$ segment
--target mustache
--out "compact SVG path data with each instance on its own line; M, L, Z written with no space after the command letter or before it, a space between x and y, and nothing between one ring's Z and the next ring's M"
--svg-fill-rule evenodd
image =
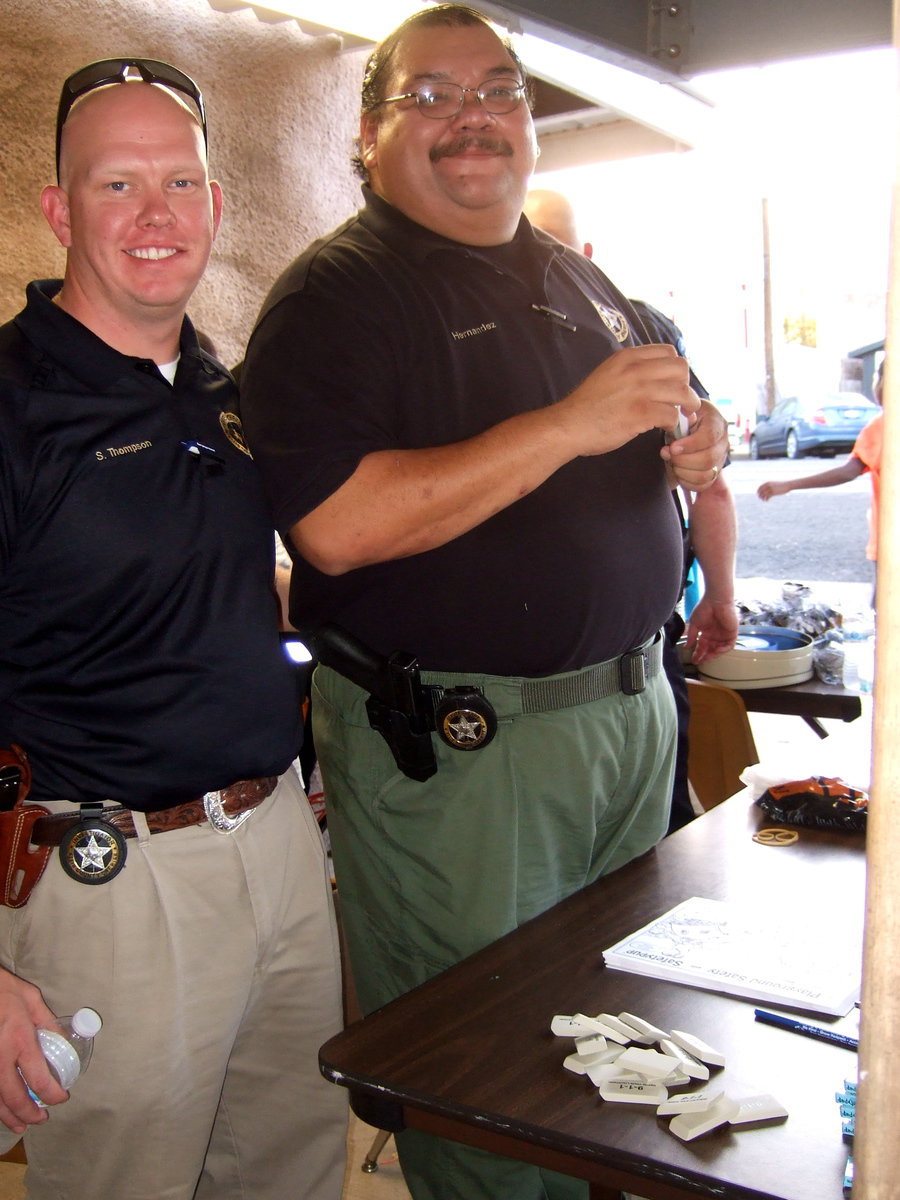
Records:
M465 135L454 139L449 142L431 149L429 153L430 160L434 163L445 157L451 157L465 152L471 148L488 151L504 157L513 157L513 149L510 143L504 139L482 135Z

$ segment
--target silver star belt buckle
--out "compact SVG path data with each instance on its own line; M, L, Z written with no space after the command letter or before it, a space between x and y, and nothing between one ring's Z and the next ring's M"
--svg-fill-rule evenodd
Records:
M497 718L494 708L479 688L462 686L446 690L435 708L434 721L436 730L444 742L454 749L466 751L481 749L493 739L497 730Z
M203 803L208 822L216 832L225 835L229 834L238 828L253 815L254 808L248 809L231 818L225 811L220 790L204 794Z
M82 810L82 819L63 835L59 847L60 862L67 875L79 882L93 885L106 883L113 879L125 865L127 854L125 838L119 830L91 812L91 806L85 805Z

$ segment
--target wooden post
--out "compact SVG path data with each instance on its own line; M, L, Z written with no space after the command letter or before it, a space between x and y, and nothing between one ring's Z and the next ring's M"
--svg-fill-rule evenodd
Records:
M868 881L859 1063L860 1090L856 1118L854 1200L893 1200L897 1195L897 1148L900 1143L900 1045L895 1035L900 1026L900 829L900 574L900 376L900 191L896 171L900 156L894 146L895 175L891 244L891 279L887 336L887 362L884 386L884 445L879 514L877 655L874 709L872 792L867 839ZM896 48L900 21L900 0L894 0L894 39Z

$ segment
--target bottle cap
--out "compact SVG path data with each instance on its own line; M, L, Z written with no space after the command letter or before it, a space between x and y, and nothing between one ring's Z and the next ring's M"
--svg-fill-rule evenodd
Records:
M96 1011L88 1007L83 1007L75 1012L72 1018L72 1031L79 1036L89 1038L96 1036L102 1026L102 1020Z

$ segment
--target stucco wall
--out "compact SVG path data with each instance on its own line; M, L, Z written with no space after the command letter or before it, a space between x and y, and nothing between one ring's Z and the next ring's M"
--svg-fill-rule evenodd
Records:
M193 320L213 338L224 362L238 362L262 299L275 277L298 250L353 212L359 203L358 183L348 165L357 123L359 85L365 56L361 51L345 52L336 37L309 38L294 22L263 23L249 10L216 12L206 0L2 0L0 7L0 322L20 309L25 282L61 274L64 258L39 209L40 190L53 179L53 131L60 84L67 74L92 60L124 54L158 58L179 66L198 80L207 102L212 170L226 192L225 220L208 271L189 306Z

